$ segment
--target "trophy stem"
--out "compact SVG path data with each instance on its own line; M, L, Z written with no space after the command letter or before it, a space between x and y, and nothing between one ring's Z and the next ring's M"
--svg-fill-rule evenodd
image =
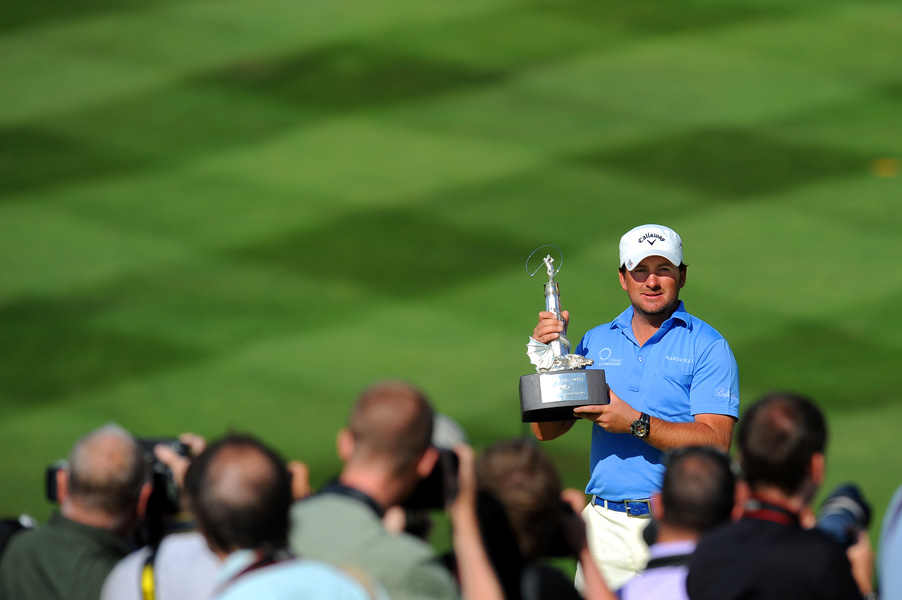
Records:
M545 288L545 303L546 311L551 312L555 315L558 320L564 322L560 302L560 293L558 283L554 281L549 281L544 284ZM548 343L556 356L563 356L569 354L571 345L564 333L562 332L559 338Z
M594 362L583 356L571 354L569 341L562 331L558 338L546 344L531 338L527 346L527 354L538 372L520 377L519 391L522 422L540 422L574 420L573 407L609 403L608 391L604 371L600 369L585 369ZM549 253L544 259L548 280L545 284L545 309L566 325L561 309L559 285L554 279L557 272L554 268L554 260ZM527 271L532 277L538 270L531 272L527 258ZM542 247L530 253L530 258L538 251Z

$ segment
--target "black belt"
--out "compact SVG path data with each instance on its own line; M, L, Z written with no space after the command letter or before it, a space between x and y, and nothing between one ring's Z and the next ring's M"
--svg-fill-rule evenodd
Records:
M609 501L593 495L593 503L599 506L607 507L607 509L619 512L623 512L630 516L638 517L651 515L650 499L617 501Z

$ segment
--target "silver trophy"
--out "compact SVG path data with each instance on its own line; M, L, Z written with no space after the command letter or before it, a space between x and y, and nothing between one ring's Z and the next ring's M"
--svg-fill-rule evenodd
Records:
M520 377L521 418L523 422L574 420L572 409L578 406L609 403L607 388L603 369L584 369L595 362L581 355L570 353L571 345L565 334L561 333L559 338L546 344L537 341L530 337L527 346L527 354L537 373ZM555 259L549 254L545 255L537 269L530 271L530 260L536 253L545 248L557 249L562 266L563 257L558 246L542 246L534 251L527 260L527 272L532 276L538 273L544 264L548 279L544 284L545 294L545 310L554 314L560 321L564 321L561 311L559 285L554 279L560 268L554 269Z

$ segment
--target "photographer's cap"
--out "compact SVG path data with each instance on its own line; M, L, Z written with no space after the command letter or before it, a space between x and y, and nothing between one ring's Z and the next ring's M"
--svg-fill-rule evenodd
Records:
M682 243L680 236L673 230L665 226L653 224L649 224L636 227L622 236L619 247L620 255L620 266L625 266L627 270L632 271L641 261L650 256L661 256L665 258L675 266L679 266L683 262Z

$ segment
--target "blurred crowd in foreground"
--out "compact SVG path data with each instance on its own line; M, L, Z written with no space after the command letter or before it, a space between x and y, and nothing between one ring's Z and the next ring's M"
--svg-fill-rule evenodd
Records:
M459 426L434 410L422 391L402 381L378 382L362 392L336 442L343 468L337 478L316 491L310 489L306 467L298 462L287 463L263 441L250 435L230 434L211 443L187 433L177 441L138 440L117 425L104 425L76 442L67 461L51 471L50 493L60 506L46 525L8 518L0 535L0 600L263 599L302 598L349 599L634 599L873 598L902 598L902 492L897 493L885 514L875 578L875 556L867 531L871 509L854 485L839 487L818 511L811 505L826 470L827 427L822 413L809 399L793 394L771 394L754 403L739 421L737 461L713 447L692 446L667 453L663 484L652 498L645 533L650 559L636 575L612 589L589 552L582 512L588 500L582 491L564 489L553 461L530 439L501 440L475 456ZM441 556L427 543L435 510L446 510L451 526L451 551ZM579 563L577 582L557 568L566 558Z

